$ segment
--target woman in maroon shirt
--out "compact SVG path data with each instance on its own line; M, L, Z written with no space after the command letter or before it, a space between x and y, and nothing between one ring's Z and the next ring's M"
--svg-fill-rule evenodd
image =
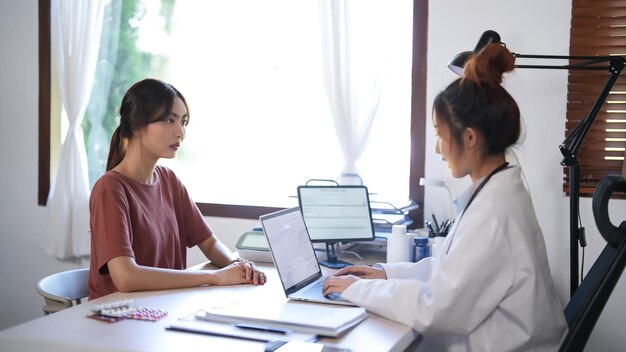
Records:
M90 222L92 242L89 284L90 298L96 298L117 291L125 292L143 290L169 289L204 285L265 284L266 274L257 270L252 262L236 259L229 249L217 239L183 185L173 172L165 167L156 165L159 158L174 158L183 140L189 119L188 107L183 95L171 85L155 79L145 79L133 85L124 95L120 109L120 124L113 134L107 164L107 171L95 184L90 197ZM213 271L197 271L183 270L186 265L186 249L197 245L213 264L221 268Z

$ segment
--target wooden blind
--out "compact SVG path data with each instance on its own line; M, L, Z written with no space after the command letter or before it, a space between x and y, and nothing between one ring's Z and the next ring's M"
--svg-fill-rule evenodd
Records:
M614 85L576 155L580 169L580 195L590 197L595 189L597 183L607 174L621 174L624 161L626 141L626 68ZM626 56L626 0L573 0L570 42L570 55L603 56ZM566 135L570 134L588 114L609 79L610 73L606 71L569 70ZM569 169L564 167L564 191L569 194Z

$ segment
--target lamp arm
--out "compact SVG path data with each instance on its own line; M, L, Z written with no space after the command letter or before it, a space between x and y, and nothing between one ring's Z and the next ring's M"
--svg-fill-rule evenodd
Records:
M624 67L624 57L615 57L610 60L609 71L611 74L603 89L586 118L578 125L559 147L564 158L561 164L565 166L569 166L570 202L570 289L572 297L578 286L578 250L579 240L581 246L585 246L581 233L582 229L578 227L579 199L579 166L576 157L577 152L581 144L599 111L614 84Z
M559 148L564 156L565 157L563 165L571 165L565 161L571 157L574 157L581 145L583 140L594 121L602 106L615 83L624 68L625 62L624 58L620 57L613 57L610 62L608 70L611 74L603 89L597 99L587 116L572 132L564 141Z
M619 57L609 56L574 56L552 55L542 55L526 54L512 53L515 58L541 59L543 60L548 59L571 60L586 60L583 61L565 65L515 65L516 68L546 69L555 69L578 70L605 70L611 66L593 66L601 63L610 62Z
M530 55L514 54L515 58L551 59L586 60L572 64L558 66L540 65L515 65L516 68L585 70L606 70L610 71L610 76L599 96L587 116L567 137L559 147L564 158L561 164L569 167L570 207L569 225L570 231L570 290L572 297L578 286L578 252L579 240L581 247L585 245L581 236L581 230L578 226L579 202L579 166L576 157L577 152L582 142L605 101L610 91L624 68L626 58L624 56L602 57L574 56ZM608 66L597 65L604 62L609 62Z
M557 59L580 60L601 60L598 62L610 62L615 56L597 56L565 55L545 55L529 54L511 53L517 58L524 58L547 59Z

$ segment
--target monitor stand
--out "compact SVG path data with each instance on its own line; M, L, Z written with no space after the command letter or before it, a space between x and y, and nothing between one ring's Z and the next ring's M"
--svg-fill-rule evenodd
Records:
M335 242L326 242L326 250L327 260L318 261L320 264L329 268L336 269L340 269L354 264L339 260L335 252Z

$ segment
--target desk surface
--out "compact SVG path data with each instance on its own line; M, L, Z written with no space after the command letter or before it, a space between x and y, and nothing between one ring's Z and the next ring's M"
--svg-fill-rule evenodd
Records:
M273 266L261 266L268 276L268 283L263 286L240 285L224 287L208 286L185 289L124 293L116 293L4 330L0 332L0 351L33 351L37 350L54 351L139 351L164 351L168 350L185 351L213 350L218 351L263 351L264 343L170 331L165 330L165 327L202 309L216 304L261 302L287 302L277 274ZM409 327L388 320L369 312L369 318L339 338L322 338L320 342L339 346L357 351L403 351L416 337L415 332ZM132 320L124 320L114 323L106 323L87 318L93 306L123 299L132 299L136 305L165 310L169 312L168 316L156 322ZM314 305L317 303L302 303Z

